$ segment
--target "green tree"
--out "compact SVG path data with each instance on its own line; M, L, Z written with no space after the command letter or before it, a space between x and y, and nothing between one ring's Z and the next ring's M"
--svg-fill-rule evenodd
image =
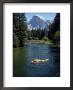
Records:
M47 41L49 41L48 37L46 36L45 35L42 39L42 40Z
M25 13L14 13L13 16L13 34L14 32L17 36L19 41L19 47L23 47L24 45L25 39L27 36L27 21L25 15Z
M53 22L53 24L52 22L49 26L49 30L48 37L52 40L54 40L54 36L57 31L60 31L60 13L57 13Z
M60 31L56 31L55 36L54 34L54 38L56 42L60 42Z
M19 46L19 42L18 38L14 32L13 35L13 47L15 48Z

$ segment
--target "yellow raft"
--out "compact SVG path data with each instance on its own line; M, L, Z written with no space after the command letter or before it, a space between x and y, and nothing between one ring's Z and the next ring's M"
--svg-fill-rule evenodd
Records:
M48 62L50 60L48 59L43 59L45 60L39 59L34 59L33 58L32 63L39 63Z

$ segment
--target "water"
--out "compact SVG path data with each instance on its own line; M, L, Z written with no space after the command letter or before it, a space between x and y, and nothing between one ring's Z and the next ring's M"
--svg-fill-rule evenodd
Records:
M13 51L13 76L16 77L59 77L60 75L60 48L56 47L52 47L51 45L39 44L34 44L30 42L29 41L28 45L25 46L21 48L14 48ZM36 59L34 58L41 59L49 59L49 61L44 63L34 64L31 63L33 59Z

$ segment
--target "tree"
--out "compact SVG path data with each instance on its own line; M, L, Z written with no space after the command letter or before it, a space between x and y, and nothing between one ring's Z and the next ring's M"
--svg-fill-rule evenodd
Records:
M55 36L54 34L54 39L56 42L60 42L60 31L56 31Z
M46 36L45 35L42 39L42 40L47 41L49 41L48 37Z
M48 37L52 40L54 40L54 36L56 32L56 31L60 31L60 13L57 13L53 22L53 24L52 22L49 26L49 30Z
M13 34L14 32L17 36L19 41L19 47L23 47L24 45L25 39L27 36L27 22L25 21L27 21L24 13L14 13L13 16Z
M19 41L15 33L13 33L13 47L15 48L19 46Z

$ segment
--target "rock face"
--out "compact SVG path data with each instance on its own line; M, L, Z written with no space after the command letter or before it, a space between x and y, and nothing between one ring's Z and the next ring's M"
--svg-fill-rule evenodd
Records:
M36 29L40 28L41 29L48 28L49 22L48 23L46 19L45 21L45 19L41 17L36 15L37 16L33 16L32 19L30 19L28 26L29 29Z

